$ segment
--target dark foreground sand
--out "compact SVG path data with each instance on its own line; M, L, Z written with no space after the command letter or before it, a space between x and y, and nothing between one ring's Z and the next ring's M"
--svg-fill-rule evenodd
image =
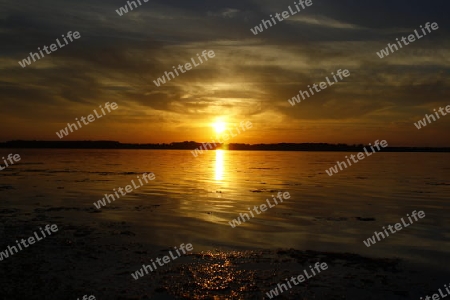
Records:
M186 255L137 280L132 279L131 274L152 259L166 255L168 250L150 245L151 237L145 240L129 230L127 222L101 222L86 220L86 225L60 225L68 223L59 214L72 208L37 209L32 214L13 209L0 209L3 224L0 246L0 252L17 239L30 237L38 227L56 223L60 227L57 233L0 262L0 299L76 299L85 295L94 295L98 299L266 299L266 293L286 278L300 275L309 265L318 262L326 262L329 268L316 276L280 295L277 299L417 299L427 294L431 294L450 281L450 277L432 270L425 270L395 258L378 259L363 257L355 254L307 251L288 249L229 252L216 250ZM94 210L86 209L83 216L92 216Z

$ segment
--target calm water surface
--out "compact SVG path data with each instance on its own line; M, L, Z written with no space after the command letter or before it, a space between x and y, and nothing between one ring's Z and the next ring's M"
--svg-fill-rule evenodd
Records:
M156 150L18 150L3 149L1 154L18 153L23 157L20 162L0 173L0 208L16 208L30 213L29 218L35 217L36 209L54 207L53 215L60 216L58 225L63 229L65 224L94 224L102 222L126 222L141 242L166 247L192 242L196 251L218 249L289 248L358 253L367 256L400 257L437 265L448 262L450 245L449 199L450 193L450 154L434 153L377 153L331 177L324 172L347 154L339 152L209 151L195 159L189 151ZM414 210L425 210L426 217L368 249L362 242L383 226L396 223ZM95 213L93 203L115 188L124 187L144 172L155 172L156 179ZM278 191L289 191L291 198L233 229L228 222L250 207L262 204ZM362 221L357 218L373 218L373 221ZM22 215L24 223L27 216Z

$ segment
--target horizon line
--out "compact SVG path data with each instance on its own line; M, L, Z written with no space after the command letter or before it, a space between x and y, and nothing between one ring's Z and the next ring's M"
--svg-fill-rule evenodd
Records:
M312 142L292 143L288 142L247 144L248 143L219 143L188 141L164 143L123 143L118 141L108 140L69 140L65 141L57 140L12 140L4 142L0 142L0 148L52 148L93 149L150 149L173 150L194 150L203 146L204 150L240 150L293 151L354 151L371 145L359 144L353 144L339 143L335 144L320 142ZM389 146L384 149L385 152L405 152L409 151L420 152L450 152L450 147L422 146Z

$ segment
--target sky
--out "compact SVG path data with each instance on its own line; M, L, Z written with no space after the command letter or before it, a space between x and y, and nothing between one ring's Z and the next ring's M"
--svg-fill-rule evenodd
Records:
M274 0L151 0L121 16L116 12L126 1L75 0L39 1L0 0L0 141L23 139L28 140L60 140L55 133L108 102L116 102L119 108L66 136L62 140L112 140L128 143L165 143L185 141L208 142L216 136L213 125L220 120L228 129L248 120L254 126L229 140L236 143L322 142L329 143L367 144L376 140L387 140L390 146L450 146L450 116L444 117L418 130L413 124L436 109L450 105L449 78L449 1L387 0L312 0L313 5L256 35L250 30L274 14L287 11L294 1ZM350 71L350 76L294 106L287 101L309 85L318 84L338 69ZM403 36L408 36L427 22L438 23L439 29L382 59L376 53ZM152 82L174 67L189 62L204 50L214 50L215 57L158 87ZM70 31L78 31L81 37L24 68L17 63L45 45L49 46Z

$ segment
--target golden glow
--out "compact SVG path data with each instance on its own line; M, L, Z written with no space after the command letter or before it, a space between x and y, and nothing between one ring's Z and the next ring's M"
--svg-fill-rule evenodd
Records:
M224 151L222 150L216 150L215 153L216 153L215 170L215 180L219 181L223 179L224 167Z
M223 132L224 130L225 132L226 127L226 123L223 121L216 121L213 125L214 130L219 134Z

